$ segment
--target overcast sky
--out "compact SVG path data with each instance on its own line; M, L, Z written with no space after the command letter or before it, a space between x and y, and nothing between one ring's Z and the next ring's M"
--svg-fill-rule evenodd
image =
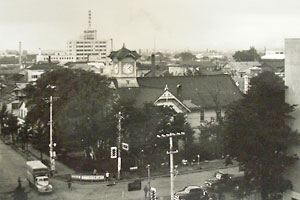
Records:
M273 49L283 48L284 38L300 37L300 0L294 0L165 0L0 0L0 49L18 49L18 42L22 41L23 49L34 50L42 49L47 50L59 49L64 50L68 40L77 39L88 26L88 10L92 10L92 27L98 30L98 38L105 39L113 38L115 48L120 48L124 42L129 49L153 49L156 45L156 49L199 50L213 49L218 50L233 50L248 49L251 45L259 49Z

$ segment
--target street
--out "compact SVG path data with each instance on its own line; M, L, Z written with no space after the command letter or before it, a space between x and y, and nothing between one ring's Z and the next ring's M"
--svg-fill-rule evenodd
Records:
M96 199L136 199L134 200L144 199L144 193L143 189L148 180L142 181L142 189L139 191L132 191L128 192L127 188L128 182L120 182L113 186L109 186L105 183L95 183L73 182L72 186L72 190L69 190L66 182L58 179L49 179L55 190L50 194L40 194L30 188L26 179L26 164L25 166L26 159L11 148L11 146L4 144L0 139L0 181L1 179L0 196L1 199L12 199L18 184L17 180L20 176L22 181L22 186L26 190L24 190L30 200L36 200L41 199L41 195L45 200L57 200L62 199L66 200L85 199L89 200ZM212 177L216 170L206 171L181 175L180 172L175 179L174 184L174 192L179 190L188 185L202 185L206 179ZM160 177L151 180L151 186L157 189L157 196L163 199L168 199L170 195L170 181L169 177ZM233 168L223 169L224 172L234 173L238 171L238 167L231 167Z

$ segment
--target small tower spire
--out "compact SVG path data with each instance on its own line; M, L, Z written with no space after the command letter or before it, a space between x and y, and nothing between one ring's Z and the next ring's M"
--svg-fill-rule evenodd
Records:
M88 13L88 27L90 30L91 26L91 10L89 10Z
M166 83L166 87L165 85L164 91L168 91L168 87Z

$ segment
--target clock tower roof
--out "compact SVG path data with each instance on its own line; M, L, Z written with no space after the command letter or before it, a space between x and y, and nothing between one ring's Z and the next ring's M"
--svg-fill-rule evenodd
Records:
M120 50L116 51L112 51L108 57L110 57L112 59L117 58L118 60L122 60L122 59L127 57L131 57L136 60L141 56L135 51L132 51L126 48L124 44L123 46Z

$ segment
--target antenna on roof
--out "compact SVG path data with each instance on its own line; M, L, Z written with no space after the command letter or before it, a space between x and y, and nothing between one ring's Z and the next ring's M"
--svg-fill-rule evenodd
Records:
M157 52L156 51L156 36L154 36L154 47L153 51L155 51L153 53Z
M91 10L89 10L88 13L88 28L91 28Z

